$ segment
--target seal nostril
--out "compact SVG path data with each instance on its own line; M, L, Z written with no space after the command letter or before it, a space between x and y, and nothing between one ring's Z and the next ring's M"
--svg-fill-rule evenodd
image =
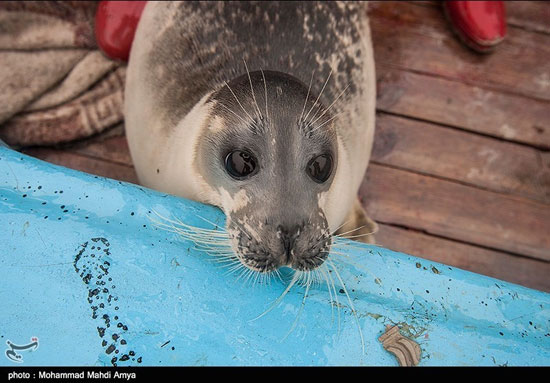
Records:
M286 257L286 262L290 262L292 255L292 251L295 246L296 240L299 236L301 232L302 227L301 225L297 225L289 229L281 225L280 224L277 228L278 234L282 242L284 250L284 253Z

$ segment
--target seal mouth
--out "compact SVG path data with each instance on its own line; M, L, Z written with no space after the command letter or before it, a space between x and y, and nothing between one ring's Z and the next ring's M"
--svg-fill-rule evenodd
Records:
M305 271L303 272L311 271L323 265L329 254L329 251L319 251L315 254L309 254L304 257L294 258L292 262L288 265L295 270L300 271Z
M251 270L262 273L277 272L280 267L289 267L296 271L305 272L312 271L323 265L329 256L333 240L327 221L322 211L318 211L317 214L311 213L307 219L296 219L281 223L280 219L275 222L271 219L251 220L251 215L243 215L242 217L232 216L227 223L227 227L233 252L242 265Z
M280 265L275 262L268 252L262 252L260 253L255 253L247 254L246 256L240 253L237 253L237 257L242 265L253 271L264 273L268 273L275 272L280 267L286 265Z
M323 265L329 256L332 240L330 236L322 235L320 241L315 245L307 247L297 242L290 248L288 242L282 241L281 252L274 252L264 248L257 248L250 250L255 246L244 246L240 241L236 248L235 254L242 265L253 271L264 273L268 273L275 272L283 267L289 267L296 271L306 272L314 270Z

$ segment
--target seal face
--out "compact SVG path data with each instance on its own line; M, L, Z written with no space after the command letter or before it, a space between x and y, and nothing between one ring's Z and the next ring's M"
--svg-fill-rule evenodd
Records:
M125 104L126 132L139 181L146 186L220 207L228 217L226 227L233 251L244 266L256 271L271 272L285 265L304 272L323 265L329 253L334 232L346 222L357 203L357 193L369 159L374 129L375 84L370 32L364 3L262 2L148 2L137 30L128 66Z
M256 71L234 79L212 95L208 101L214 104L211 114L212 123L204 131L197 148L196 158L199 171L210 186L220 192L222 208L228 216L227 227L235 252L244 264L257 271L272 271L282 266L288 265L299 270L308 270L322 264L328 253L331 241L329 226L319 202L319 196L330 189L337 167L338 150L335 130L331 113L308 93L308 87L297 79L284 73L269 71ZM244 178L234 174L233 165L247 170ZM236 164L227 163L228 156L237 157Z

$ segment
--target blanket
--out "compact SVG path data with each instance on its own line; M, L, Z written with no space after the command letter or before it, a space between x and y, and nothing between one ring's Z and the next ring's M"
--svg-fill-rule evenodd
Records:
M0 138L10 145L16 147L40 145L54 145L88 137L118 124L123 120L123 94L126 65L106 58L98 49L94 35L94 18L97 5L96 1L0 1Z

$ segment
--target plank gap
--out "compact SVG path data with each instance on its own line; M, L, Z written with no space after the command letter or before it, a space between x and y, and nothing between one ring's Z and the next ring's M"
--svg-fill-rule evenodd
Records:
M533 260L548 264L550 265L550 261L545 260L538 258L532 257L528 255L517 253L507 250L484 245L482 244L466 241L456 238L450 237L435 233L429 231L425 229L390 222L386 222L377 220L377 223L392 227L408 230L425 235L432 237L465 245L472 246L482 249L496 252L505 254L516 257L520 259L526 259ZM376 239L376 233L375 236Z
M501 136L494 135L477 130L473 130L457 125L453 125L433 120L392 111L385 108L379 108L377 107L375 112L401 118L413 120L418 122L425 123L442 128L450 129L491 139L521 146L538 151L542 153L550 153L550 147L544 144L538 145L506 138Z

